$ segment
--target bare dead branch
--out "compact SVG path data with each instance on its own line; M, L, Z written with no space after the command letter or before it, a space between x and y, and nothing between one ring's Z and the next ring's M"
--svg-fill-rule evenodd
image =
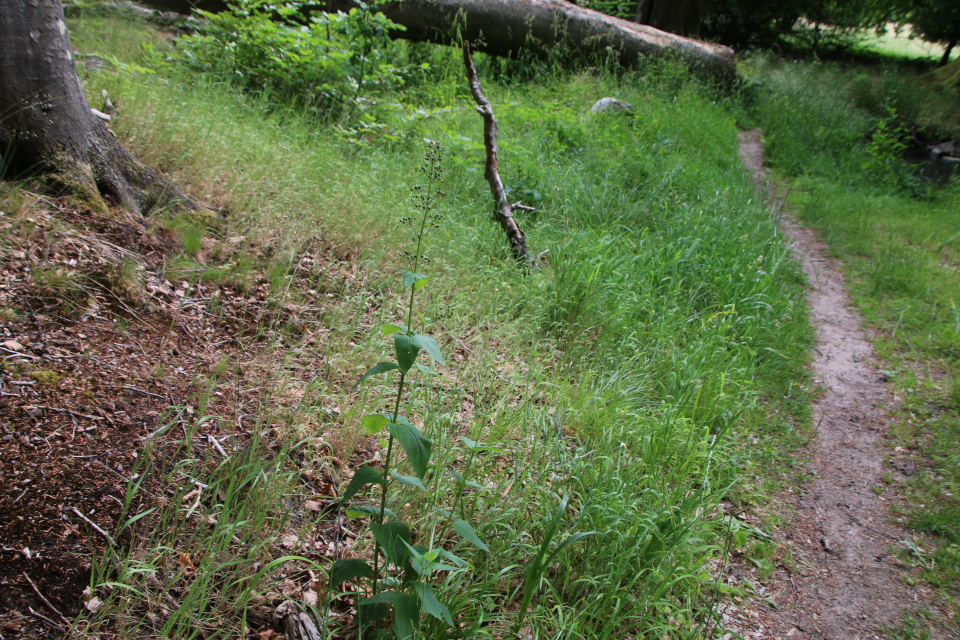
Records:
M95 531L101 535L109 542L111 546L115 546L116 544L113 538L95 523L77 509L74 507L70 507L70 510L92 527Z
M498 147L497 143L498 129L491 104L482 92L476 68L471 58L469 41L463 40L463 55L469 87L477 105L475 108L484 120L484 143L486 151L484 176L490 185L496 209L495 217L507 236L513 257L525 267L529 264L524 235L513 217L514 205L510 204L498 170Z
M23 576L28 582L33 590L43 603L45 605L53 612L57 614L61 621L69 627L71 623L41 592L26 572L23 572ZM59 627L55 622L54 625Z
M229 457L218 441L211 435L208 434L207 437L209 441L221 456L225 458Z

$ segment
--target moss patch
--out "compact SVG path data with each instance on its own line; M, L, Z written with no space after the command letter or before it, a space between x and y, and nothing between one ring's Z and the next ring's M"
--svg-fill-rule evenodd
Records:
M64 376L57 372L50 370L40 369L30 373L29 377L42 385L54 387L57 386Z

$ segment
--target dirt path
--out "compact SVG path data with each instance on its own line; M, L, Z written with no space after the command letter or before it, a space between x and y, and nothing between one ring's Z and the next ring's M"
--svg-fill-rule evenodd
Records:
M819 425L816 436L802 454L814 479L784 496L783 524L774 535L780 545L791 553L791 567L780 567L770 579L764 598L776 606L734 614L733 621L739 620L744 637L771 638L819 638L839 640L890 636L883 629L897 626L904 611L916 611L920 604L930 600L930 590L910 586L902 579L905 566L898 561L897 552L912 535L890 521L884 498L873 490L882 486L881 476L892 469L884 467L885 451L878 446L886 429L885 408L890 393L873 361L873 351L862 330L859 318L852 310L838 265L826 257L826 245L786 214L779 224L808 280L810 316L818 334L813 367L816 381L825 390L813 407L814 424ZM740 134L740 154L761 190L770 191L763 165L761 137L758 129Z

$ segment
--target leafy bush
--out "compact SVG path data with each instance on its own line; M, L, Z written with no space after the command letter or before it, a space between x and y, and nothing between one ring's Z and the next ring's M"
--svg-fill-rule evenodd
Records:
M388 31L404 29L362 2L347 14L340 13L312 12L293 2L270 4L263 0L234 0L226 11L218 14L198 11L205 21L194 34L178 38L174 60L192 70L215 74L221 79L254 91L270 91L281 100L326 111L357 100L361 92L382 91L402 86L413 69L399 69L388 62L392 45L388 37Z
M887 118L882 119L878 124L865 148L862 166L865 172L876 179L884 186L894 191L904 191L915 197L926 197L926 191L920 179L913 174L903 158L908 146L905 141L906 132L896 124L897 114L893 109L889 109Z

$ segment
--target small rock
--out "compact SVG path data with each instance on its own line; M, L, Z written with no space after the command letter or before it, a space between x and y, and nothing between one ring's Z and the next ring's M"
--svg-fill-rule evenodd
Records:
M946 155L953 155L957 150L957 146L955 141L949 140L940 143L931 148L930 153L936 158Z
M821 544L825 551L830 552L834 551L833 550L829 540L825 537L820 540Z
M632 111L633 107L630 103L618 100L611 97L603 97L595 102L589 112L594 113L610 111L619 113Z
M898 463L900 464L895 464L896 468L905 476L912 476L917 471L913 465L906 463Z

